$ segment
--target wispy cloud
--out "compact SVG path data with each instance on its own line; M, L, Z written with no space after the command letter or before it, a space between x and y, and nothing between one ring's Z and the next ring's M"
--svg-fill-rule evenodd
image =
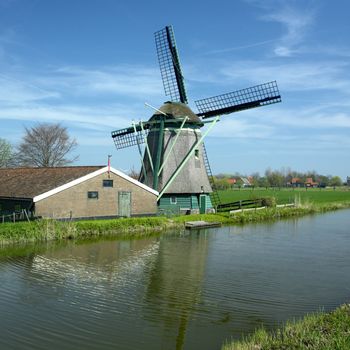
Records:
M158 95L162 88L159 72L158 70L145 67L137 66L120 65L113 67L102 67L95 69L89 69L85 68L68 66L59 68L44 77L39 78L40 84L48 86L55 84L56 87L65 89L69 87L72 93L80 95L95 94L111 94L137 97Z
M0 137L7 137L14 143L21 138L24 128L18 128L18 125L29 126L37 122L59 122L68 127L81 145L100 146L113 145L109 132L113 130L129 126L132 120L148 119L152 113L143 103L148 98L150 102L158 103L159 94L162 90L159 74L153 70L139 66L102 67L95 69L66 66L27 72L23 68L15 73L0 74L0 120L7 125L17 125L15 129L9 127L1 130Z
M276 62L269 60L247 60L241 61L207 60L204 62L197 61L197 65L187 70L187 75L191 83L191 89L194 93L195 98L202 98L206 96L200 95L195 95L197 91L205 92L207 96L212 96L239 89L274 80L277 80L283 99L289 92L288 102L292 104L292 100L298 100L304 104L312 103L323 104L324 102L337 104L340 99L349 98L350 92L350 77L348 73L350 66L349 62L343 59L333 59L321 58L318 60L312 60L296 61L284 60ZM211 70L206 70L204 66L210 66Z
M127 114L129 111L127 107L123 108L106 108L98 107L94 108L81 106L82 105L70 106L50 106L32 103L16 107L0 108L0 119L17 120L36 122L54 122L77 123L86 128L91 124L91 128L97 128L102 125L111 127L117 124L122 127L126 125L128 118ZM123 115L125 112L126 116Z
M350 89L350 78L345 74L349 68L349 63L344 61L330 60L328 61L318 61L288 62L284 62L272 64L270 61L243 61L232 64L228 64L220 70L221 76L228 80L251 81L268 81L275 78L283 88L292 91L319 90L339 90L344 92Z
M258 123L255 119L253 122L248 119L241 116L240 119L237 119L233 116L229 116L227 117L223 117L213 130L209 135L212 137L237 138L243 139L265 139L271 136L273 133L274 126L264 125L264 123Z
M93 121L98 114L104 115L104 119L97 122L110 124L110 119L121 111L125 115L136 117L137 113L144 112L143 102L148 99L152 101L153 97L156 101L162 89L160 79L154 70L141 67L108 67L88 70L77 67L66 67L27 73L21 71L20 78L15 75L6 75L0 74L0 118L15 118L32 119L36 114L36 119L44 119L51 120L64 119L72 121Z
M297 45L303 42L301 41L304 39L305 33L313 21L313 12L308 12L305 8L299 9L294 8L289 5L286 5L275 12L263 16L263 19L269 21L275 21L283 25L286 29L286 33L282 36L280 44L276 46L274 51L276 55L281 56L291 56L297 49Z
M234 51L247 49L255 47L261 46L275 42L279 41L279 39L268 39L270 40L266 40L259 42L252 43L245 45L232 47L228 48L220 49L209 51L204 53L204 55L209 55L225 53Z
M305 133L322 133L326 131L348 132L347 129L350 128L350 113L345 107L339 106L341 111L334 111L332 107L326 104L318 106L303 106L303 108L299 108L299 106L283 106L281 104L262 108L259 108L255 110L247 111L246 119L251 120L255 123L260 120L261 124L273 125L278 132L284 131L286 133L299 131L295 134L304 136Z
M56 91L46 89L26 79L25 78L21 80L11 76L0 74L0 102L4 105L8 105L13 103L18 104L24 103L30 101L34 101L41 100L49 98L57 98L61 95Z
M316 8L304 3L298 3L294 1L272 0L267 1L257 0L245 0L249 3L262 9L263 13L260 17L261 20L279 23L283 28L284 34L283 32L274 49L275 55L282 57L288 57L292 56L297 52L314 20L316 12Z

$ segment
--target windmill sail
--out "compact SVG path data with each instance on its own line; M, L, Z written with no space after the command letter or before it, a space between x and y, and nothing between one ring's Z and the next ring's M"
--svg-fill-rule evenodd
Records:
M177 102L187 103L187 99L184 82L176 46L175 38L172 26L166 26L165 28L155 33L155 40L158 58L165 94L170 97L172 101Z
M143 125L143 127L139 124L132 127L130 127L113 131L112 132L111 134L114 142L117 149L120 149L129 147L139 145L145 142L145 137L147 134L149 130L149 125L147 124Z
M229 114L235 112L252 108L259 107L275 103L281 102L281 98L276 81L266 83L233 92L213 97L195 101L195 103L199 111L198 116L202 117L202 119L213 117L219 115Z

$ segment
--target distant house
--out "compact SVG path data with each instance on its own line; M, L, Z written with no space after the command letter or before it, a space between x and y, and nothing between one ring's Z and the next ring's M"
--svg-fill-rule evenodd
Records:
M241 179L243 183L242 187L243 186L244 187L248 187L252 186L252 178L250 177L246 178L248 177L241 177Z
M157 200L158 192L150 188L116 169L105 166L74 166L70 167L0 169L0 214L16 212L25 209L31 216L57 218L125 217L139 215L151 215L157 213Z
M350 178L348 175L347 180L346 184L347 182L347 186L350 186Z
M237 180L234 178L230 178L226 180L228 184L232 187L236 184Z
M296 178L292 178L290 182L286 184L289 186L294 187L302 187L304 185L300 178L294 177Z
M313 188L318 187L319 183L318 185L318 182L314 182L312 178L307 178L304 184L306 186L304 187L309 187Z

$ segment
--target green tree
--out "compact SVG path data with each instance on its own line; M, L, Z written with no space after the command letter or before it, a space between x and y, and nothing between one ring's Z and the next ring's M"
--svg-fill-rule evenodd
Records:
M259 185L260 176L258 172L256 172L252 174L251 177L251 183L253 187L258 187Z
M265 187L265 188L269 187L269 183L266 177L261 177L258 182L258 186L261 187Z
M330 182L330 176L320 175L319 175L317 179L317 182L318 180L320 186L324 187L329 186Z
M284 185L284 177L282 173L278 171L272 171L271 169L267 169L269 170L266 170L265 175L270 186L274 186L281 187Z
M224 190L228 189L230 188L230 184L228 182L226 178L221 178L223 179L219 179L215 181L215 186L216 184L217 189Z
M342 185L342 181L340 177L338 176L333 176L330 180L330 186L340 186Z

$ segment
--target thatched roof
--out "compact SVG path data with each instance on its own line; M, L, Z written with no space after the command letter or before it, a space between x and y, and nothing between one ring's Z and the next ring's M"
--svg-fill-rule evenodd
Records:
M36 168L6 168L0 169L0 197L25 198L32 198L46 192L79 178L91 173L104 167L105 166L73 166L69 167Z
M187 122L192 123L201 123L201 119L190 109L188 105L183 103L177 102L172 102L168 101L170 102L165 102L159 109L159 110L164 113L168 115L167 119L178 119L182 120L186 115L189 118ZM161 113L156 111L150 120L156 119Z

